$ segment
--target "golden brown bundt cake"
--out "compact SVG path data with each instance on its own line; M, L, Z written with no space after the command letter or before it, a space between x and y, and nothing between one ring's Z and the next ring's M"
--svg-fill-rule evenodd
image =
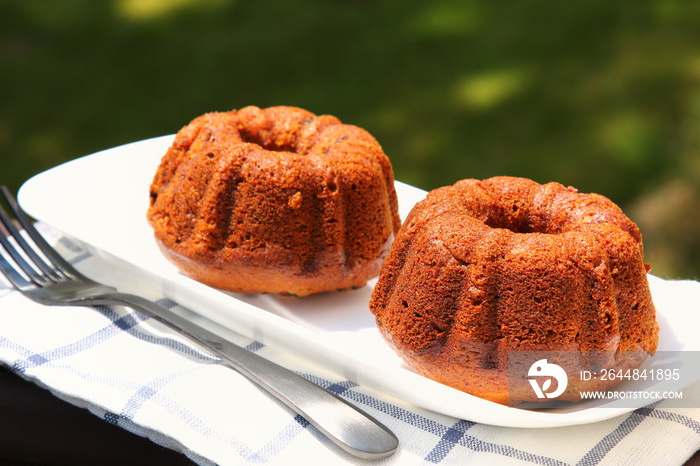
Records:
M433 191L413 208L393 243L369 305L388 344L417 372L447 385L499 403L512 405L524 401L539 401L528 379L528 368L540 358L564 367L568 376L568 388L557 400L579 401L579 389L604 389L622 381L580 380L581 369L599 373L605 368L636 368L657 348L658 327L646 275L641 237L638 227L610 200L597 194L582 194L556 183L540 184L523 178L498 177L480 181L468 179ZM524 359L515 356L536 352Z
M359 127L343 124L334 116L317 116L305 110L292 107L274 107L263 109L251 106L235 111L202 115L178 132L172 145L163 158L150 188L151 200L148 217L158 243L166 257L178 266L184 274L213 287L238 292L265 292L302 295L363 286L369 278L376 276L400 223L392 167L377 141L367 132Z

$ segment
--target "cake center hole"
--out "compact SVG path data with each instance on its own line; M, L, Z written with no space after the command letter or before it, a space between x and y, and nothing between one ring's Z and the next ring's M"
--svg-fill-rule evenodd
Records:
M241 136L244 142L255 144L268 151L281 152L297 152L296 141L278 141L270 137L270 134L262 134L258 132L253 132L241 131Z
M489 217L485 222L488 226L492 228L507 229L515 233L535 233L540 232L533 229L529 222L525 221L514 221L514 219L510 219L498 218Z
M540 221L535 217L531 217L530 213L514 207L510 208L503 206L487 208L485 224L492 228L507 229L515 233L533 233L556 234L556 232L546 226L545 222Z

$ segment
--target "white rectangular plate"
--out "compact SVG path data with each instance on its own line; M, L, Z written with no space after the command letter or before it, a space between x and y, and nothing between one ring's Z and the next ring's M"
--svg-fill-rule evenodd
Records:
M324 294L303 298L268 295L246 295L223 292L203 285L180 274L160 253L146 219L149 197L149 185L160 161L173 139L172 135L120 146L72 161L35 176L24 184L18 196L20 203L28 213L82 242L102 256L110 266L125 268L135 278L148 281L167 297L221 325L266 344L284 347L342 376L419 406L455 417L488 424L517 427L546 427L581 424L607 419L644 405L649 400L639 400L637 405L621 407L601 401L586 402L561 408L541 410L506 407L458 391L418 375L409 369L383 342L368 307L373 282L358 290ZM678 304L675 283L649 276L662 330L660 350L695 350L694 329L700 327L700 315L686 312ZM415 203L426 195L422 190L397 182L401 216L405 217ZM696 294L692 300L698 301L700 290Z

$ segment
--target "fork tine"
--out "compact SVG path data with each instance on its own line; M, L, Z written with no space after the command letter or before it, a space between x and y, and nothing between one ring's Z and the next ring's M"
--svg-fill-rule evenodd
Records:
M5 277L7 278L11 285L20 291L28 286L34 286L17 271L12 265L5 255L0 254L0 270Z
M49 281L47 278L37 273L35 269L23 258L15 248L15 247L9 240L7 236L3 233L0 237L0 242L4 249L14 262L25 274L31 281L37 285L42 286ZM3 259L7 260L5 257L3 254ZM8 267L12 267L8 262Z
M0 220L11 237L12 236L27 256L36 267L53 281L60 280L62 277L55 272L36 252L32 246L26 241L15 225L15 223L7 214L4 209L0 205ZM15 262L36 282L46 282L46 278L38 274L34 273L34 269L25 261L15 248L11 247L7 242L3 241L3 245ZM12 209L16 218L15 208L16 202L6 187L2 186L2 195L6 202Z
M37 267L53 281L59 281L68 276L78 277L79 273L58 254L46 241L35 228L32 223L9 191L5 186L0 186L0 193L16 218L36 246L49 261L48 263L36 253L35 248L26 241L7 214L0 207L0 219L5 227L26 254ZM33 270L15 249L4 240L3 244L11 256L34 281L47 281L44 277L37 275ZM30 270L25 270L28 265Z
M9 239L14 238L17 244L26 252L29 248L12 221L0 205L0 222L3 227L0 231L0 243L16 265L20 267L27 277L33 282L38 285L44 284L50 281L49 277L43 275L37 271L37 267L34 267L27 262L16 246ZM35 258L36 254L31 250L27 255L32 262L36 262Z

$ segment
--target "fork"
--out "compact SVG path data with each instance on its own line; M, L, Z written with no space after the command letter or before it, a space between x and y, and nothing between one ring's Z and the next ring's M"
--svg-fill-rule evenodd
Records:
M223 363L259 385L305 419L346 452L364 459L376 459L390 456L398 448L398 439L386 426L338 396L295 373L239 346L151 301L136 295L118 292L115 288L96 282L84 276L73 267L42 237L6 187L0 186L0 192L14 218L0 205L0 242L6 254L0 254L0 269L14 288L32 300L48 306L124 305L147 315L188 338L199 347L220 357Z

